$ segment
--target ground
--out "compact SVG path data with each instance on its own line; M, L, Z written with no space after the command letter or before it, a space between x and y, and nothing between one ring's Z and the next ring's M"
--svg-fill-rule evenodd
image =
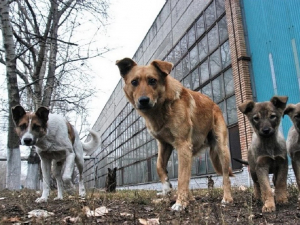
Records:
M55 191L51 191L51 195L47 203L35 203L35 199L41 194L34 191L25 189L18 191L0 190L0 224L104 224L149 224L153 225L160 224L224 224L257 224L262 225L285 224L300 224L300 212L297 201L298 189L293 186L289 186L289 204L276 207L276 212L270 213L261 213L262 203L253 199L253 191L249 188L241 190L241 188L233 188L232 192L234 200L233 204L225 206L221 204L222 194L222 189L202 190L192 190L191 193L195 198L186 209L180 212L174 212L169 208L174 202L174 195L161 199L157 198L155 191L118 191L114 193L106 193L100 190L94 190L90 191L85 199L81 199L77 196L65 194L64 200L54 201ZM36 209L42 209L54 214L44 218L28 217L28 212ZM102 211L102 216L88 216L89 209L95 211L99 206Z

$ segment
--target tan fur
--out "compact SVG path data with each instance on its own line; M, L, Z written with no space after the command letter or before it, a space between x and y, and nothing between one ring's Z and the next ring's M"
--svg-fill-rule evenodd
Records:
M72 144L73 145L75 141L75 135L73 127L69 122L67 122L68 132L68 136Z
M209 98L201 93L192 91L182 86L180 82L170 76L169 74L172 68L172 63L156 60L145 66L139 66L129 58L124 58L116 63L125 82L124 91L127 98L139 113L145 120L147 128L151 135L157 140L158 146L157 171L163 185L168 184L168 179L166 166L173 149L178 150L178 196L175 209L180 209L180 206L185 207L188 203L189 184L191 173L192 161L192 157L208 147L210 147L210 154L211 160L217 173L223 175L224 198L223 202L232 202L232 200L229 176L233 175L230 167L230 153L228 147L228 138L227 129L222 112L218 106Z

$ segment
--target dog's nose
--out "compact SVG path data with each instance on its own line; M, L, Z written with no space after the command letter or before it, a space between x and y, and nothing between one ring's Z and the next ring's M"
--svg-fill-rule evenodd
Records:
M149 97L143 96L138 99L140 105L143 106L147 106L148 105L150 101Z
M25 144L25 145L29 146L32 142L32 139L30 138L24 138L23 140Z
M270 133L271 129L268 127L262 129L263 133L267 135L268 134Z

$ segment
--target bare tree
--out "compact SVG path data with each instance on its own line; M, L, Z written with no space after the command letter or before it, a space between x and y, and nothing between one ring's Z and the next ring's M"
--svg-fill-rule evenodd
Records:
M16 62L15 47L13 37L13 32L12 27L10 21L9 9L9 5L7 0L0 0L0 14L1 22L2 36L4 44L5 54L6 76L7 82L8 104L9 108L19 104L20 100L17 83L16 66ZM12 189L19 189L21 184L20 182L21 168L21 162L19 145L19 141L14 131L14 126L11 114L9 110L8 129L7 154L7 177L6 181L7 188Z
M9 80L8 83L15 85L18 94L20 94L21 104L26 106L28 110L35 110L41 106L48 106L52 112L57 112L65 115L70 114L82 114L82 118L85 118L88 112L86 106L90 97L94 95L96 89L92 82L92 77L89 76L89 59L101 56L110 49L104 47L99 49L97 45L97 36L99 32L106 24L108 3L107 0L88 0L84 1L76 0L69 0L65 1L61 0L43 0L39 1L31 0L16 0L11 2L9 6L11 14L12 33L14 38L15 54L14 58L17 62L17 66L15 72L20 79L17 84L17 80ZM3 59L0 48L0 63L7 65L7 60ZM29 164L36 164L39 160L29 159ZM33 174L29 174L28 178L34 178ZM85 27L89 32L84 32ZM2 28L2 33L7 32ZM31 167L27 170L33 171ZM34 157L32 153L30 157Z

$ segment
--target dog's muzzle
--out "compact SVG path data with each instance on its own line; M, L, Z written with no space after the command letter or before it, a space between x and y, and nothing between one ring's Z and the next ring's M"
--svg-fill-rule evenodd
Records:
M25 134L21 139L21 143L22 145L31 146L35 145L36 141L36 140L33 135L29 133L25 133Z
M262 136L263 135L265 137L269 137L273 135L274 133L274 129L273 129L269 127L266 127L262 128L260 132Z
M146 96L143 96L139 98L138 101L137 108L141 110L149 109L153 107L153 106L150 101L150 98Z

